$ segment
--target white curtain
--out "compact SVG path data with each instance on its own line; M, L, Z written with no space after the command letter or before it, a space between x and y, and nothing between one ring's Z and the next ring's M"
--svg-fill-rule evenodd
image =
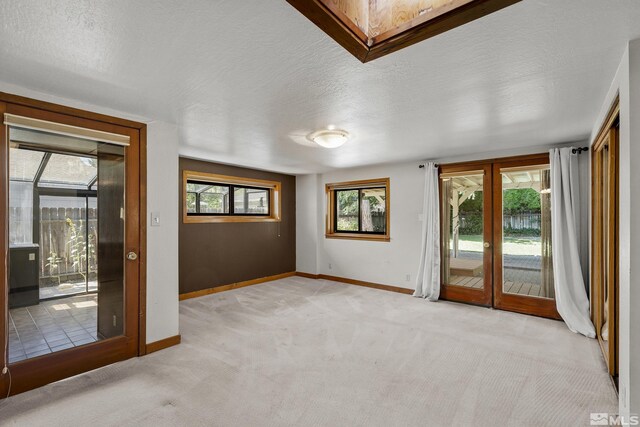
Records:
M551 200L554 285L557 310L571 331L582 334L591 338L595 338L595 330L589 315L589 302L585 289L584 280L580 263L579 244L579 176L577 155L572 153L572 148L550 149Z
M416 288L413 296L425 298L431 301L437 301L440 293L440 234L438 170L437 166L433 162L429 162L424 166L425 174L425 179L422 222L422 246L420 258L420 264L416 279Z

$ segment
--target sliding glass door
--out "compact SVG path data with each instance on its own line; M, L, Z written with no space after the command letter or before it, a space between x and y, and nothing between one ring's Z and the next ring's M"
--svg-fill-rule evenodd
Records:
M40 261L39 266L39 292L41 301L97 292L97 275L98 269L97 246L98 241L97 228L97 191L89 192L79 192L75 190L52 191L48 189L39 188L39 205L34 215L35 222L39 223L39 233L38 237Z
M442 298L548 317L557 318L554 298L551 229L550 185L548 154L510 159L441 166L440 181L441 196Z

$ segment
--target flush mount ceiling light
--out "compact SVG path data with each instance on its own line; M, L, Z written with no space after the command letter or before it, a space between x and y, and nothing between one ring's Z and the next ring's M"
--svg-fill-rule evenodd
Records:
M341 146L346 143L349 138L349 133L343 130L335 129L324 129L326 130L321 130L311 133L307 138L311 141L323 147L328 148L336 148Z

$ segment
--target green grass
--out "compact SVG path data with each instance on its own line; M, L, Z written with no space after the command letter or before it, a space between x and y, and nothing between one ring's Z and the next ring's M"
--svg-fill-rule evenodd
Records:
M539 237L531 237L519 236L515 237L505 236L503 246L503 251L505 255L541 255L541 243ZM483 252L483 237L480 235L461 235L459 238L459 250L478 252Z

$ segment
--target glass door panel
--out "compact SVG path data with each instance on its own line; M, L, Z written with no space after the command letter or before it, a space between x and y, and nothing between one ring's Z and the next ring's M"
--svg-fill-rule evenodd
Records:
M123 147L31 130L9 127L9 211L11 220L9 224L9 363L12 364L122 335L124 328L124 210L125 156ZM99 175L101 184L95 185Z
M444 298L487 305L491 304L491 270L486 268L491 264L491 228L486 215L490 213L491 193L490 178L491 170L482 169L454 171L448 171L445 165L440 175L441 201L441 223L442 261L441 265L442 289Z
M503 168L500 173L502 184L502 291L509 294L554 299L553 271L551 259L552 251L551 234L550 173L548 165L519 168Z
M555 298L552 261L553 247L551 235L551 198L550 173L547 154L526 159L500 162L494 163L493 179L494 179L493 221L494 231L494 307L503 309L559 319L555 306Z

